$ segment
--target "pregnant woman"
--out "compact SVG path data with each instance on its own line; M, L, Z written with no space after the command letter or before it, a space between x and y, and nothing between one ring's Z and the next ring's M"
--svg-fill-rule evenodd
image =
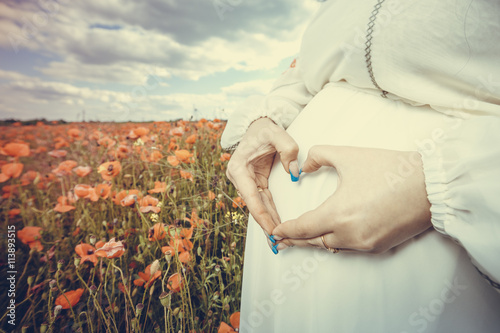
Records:
M500 2L493 0L442 0L399 1L331 0L323 3L303 37L299 57L277 81L268 95L250 99L231 115L221 141L223 148L235 149L227 173L247 204L252 216L249 221L245 255L240 332L359 332L377 333L430 332L500 332L500 95Z

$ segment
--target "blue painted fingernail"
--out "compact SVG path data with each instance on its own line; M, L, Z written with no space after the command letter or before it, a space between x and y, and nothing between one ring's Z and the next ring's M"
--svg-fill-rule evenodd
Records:
M274 235L270 235L269 238L270 240L274 245L276 242L275 238L274 240Z
M277 245L272 246L272 250L275 255L276 255L280 252L277 250L277 246L280 244L275 244Z
M302 172L302 167L299 171L299 176L300 176Z
M294 176L292 172L291 172L289 168L290 175L291 177L291 181L293 182L297 182L299 179L299 177ZM300 173L299 174L300 176Z

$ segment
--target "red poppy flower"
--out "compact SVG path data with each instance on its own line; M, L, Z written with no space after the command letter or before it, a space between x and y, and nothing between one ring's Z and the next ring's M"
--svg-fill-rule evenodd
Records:
M9 218L12 218L20 214L21 212L22 211L18 208L15 208L8 211Z
M78 129L76 128L72 128L67 131L68 136L73 140L75 140L73 139L79 140L83 139L83 133Z
M193 154L186 150L179 150L175 151L175 153L176 158L181 162L185 163L189 163L191 162L190 158L194 155Z
M92 170L92 168L88 166L79 166L73 169L74 174L75 173L80 177L84 177L90 174Z
M148 237L149 241L154 241L164 239L167 234L165 230L165 224L163 223L157 223L149 230Z
M56 169L52 170L52 172L58 176L61 176L70 175L73 168L74 168L78 165L76 161L72 160L67 160L62 162L61 162Z
M113 202L117 205L122 205L122 202L127 196L134 195L137 197L137 201L138 200L142 198L142 194L138 191L140 190L131 189L133 190L123 190L117 193L113 196ZM131 203L129 204L134 204L135 202L135 201ZM127 203L129 203L129 200L127 200Z
M99 145L104 147L109 148L115 145L116 143L116 141L112 139L107 136L105 136L97 141L97 142Z
M120 162L116 161L112 162L107 162L102 164L98 167L98 171L105 180L111 180L119 174L121 170L121 166Z
M131 206L135 204L139 199L137 195L135 194L130 194L128 195L120 201L120 204L123 206Z
M53 150L49 152L48 151L48 155L52 157L59 158L65 157L67 155L67 151L63 150Z
M177 273L176 273L169 277L169 278L167 282L167 288L173 292L178 292L183 288L184 284L182 277Z
M64 196L60 196L58 199L58 203L56 205L54 209L54 211L60 212L62 213L70 211L74 209L76 209L76 207L68 204L69 201L68 197Z
M172 155L167 157L167 162L174 167L178 166L180 163L180 162L177 158L177 157Z
M193 182L193 177L192 173L188 172L189 171L180 170L180 174L182 178L189 180L192 182Z
M190 251L194 246L192 242L188 239L173 239L169 242L169 246L175 249L176 249L177 252L181 253L186 251Z
M232 204L233 208L242 208L246 206L246 204L242 198L238 196L234 199Z
M35 179L40 178L40 174L38 172L31 170L26 172L21 176L21 185L24 186L31 184Z
M114 237L108 242L106 243L101 247L96 250L96 255L102 257L106 257L110 259L119 257L123 255L125 251L123 243L120 241L116 242Z
M93 189L93 190L90 195L90 199L95 202L99 200L99 198L106 199L109 197L111 190L111 185L103 183L98 185Z
M186 143L190 144L194 144L196 142L197 136L196 134L193 134L186 139Z
M74 194L75 194L77 198L89 198L92 190L92 188L90 185L84 184L76 184L74 188Z
M167 184L165 182L155 181L155 185L154 189L149 190L148 193L159 193L166 192L167 188Z
M149 162L156 163L163 158L163 155L157 150L153 150L155 151L152 151L148 159Z
M178 127L171 129L169 132L169 136L179 136L179 137L183 135L185 131L183 127Z
M74 307L79 301L82 295L84 290L85 289L81 288L71 291L69 291L58 297L55 301L55 305L60 305L64 309L69 309L70 307Z
M41 237L40 232L43 229L40 227L27 226L17 232L18 237L21 242L30 246L30 248L34 248L40 251L43 250L43 246L42 246L40 241Z
M158 213L161 211L161 207L157 207L159 200L149 195L147 195L139 201L140 209L141 213L146 213L151 212Z
M224 322L221 322L221 324L218 330L218 333L235 333L239 331L240 321L240 312L234 312L230 317L230 322L231 326L230 326Z
M131 131L128 135L129 138L133 140L148 134L150 130L144 127L139 127L132 130Z
M161 275L161 271L157 270L152 276L151 273L151 268L152 264L151 264L146 267L145 272L140 272L137 274L141 277L138 279L134 280L134 284L137 286L142 286L143 284L145 288L147 288L152 284L154 280L158 279Z
M29 156L30 154L30 149L28 144L24 143L9 143L4 146L4 147L0 149L0 153L4 155L6 155L17 158L20 157Z
M231 157L231 154L227 153L223 153L220 158L221 163L222 162L229 161Z
M1 168L0 178L0 182L4 182L10 179L11 178L17 178L21 175L24 165L21 163L7 163L9 164L4 164Z
M92 245L84 243L81 243L75 247L75 251L81 258L81 262L89 261L96 265L98 261L97 255L95 253L96 250Z
M184 220L190 222L191 226L197 227L198 226L206 221L198 217L197 211L194 208L191 213L191 218L184 218Z

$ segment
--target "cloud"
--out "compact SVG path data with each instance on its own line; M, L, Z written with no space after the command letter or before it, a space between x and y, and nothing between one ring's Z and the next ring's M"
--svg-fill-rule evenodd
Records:
M243 82L239 82L232 85L221 88L222 92L229 96L235 96L244 97L257 94L263 95L269 92L275 80L271 79L272 80L256 80Z
M48 118L75 119L77 113L86 107L87 115L112 120L145 120L196 114L215 115L221 116L230 111L248 95L267 92L273 80L257 80L243 82L237 74L271 71L285 58L298 53L298 42L310 15L317 5L313 0L291 4L285 0L266 1L262 0L201 0L196 2L175 0L128 1L124 0L88 0L84 1L54 0L4 0L0 5L0 49L7 51L14 60L20 52L43 56L44 59L22 64L30 70L23 72L20 65L18 71L0 67L0 117L11 113L27 120L30 114L43 113ZM203 80L205 85L216 85L202 90L216 92L209 94L193 94L185 82L196 81L203 77L215 79ZM183 81L183 91L168 92L168 86L179 80ZM227 83L226 73L231 73L234 82ZM152 85L159 85L162 89L151 89Z
M135 2L90 0L56 4L50 13L29 2L15 8L10 1L2 5L0 10L5 10L6 23L0 29L6 33L0 43L5 46L14 43L16 49L24 47L49 53L58 60L38 69L44 74L58 79L81 80L135 84L139 72L144 72L141 66L154 64L163 67L168 73L186 79L196 80L204 76L233 69L247 71L272 68L283 58L297 52L298 40L303 29L304 6L291 6L284 0L271 2L261 1L199 1L196 6L187 1L170 1L156 0ZM223 16L217 4L226 3ZM35 19L44 15L46 19Z

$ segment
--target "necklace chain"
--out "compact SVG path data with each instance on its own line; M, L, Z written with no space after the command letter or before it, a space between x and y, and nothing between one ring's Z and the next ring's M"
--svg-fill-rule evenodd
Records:
M365 59L366 66L372 82L374 86L382 92L381 96L386 99L388 92L382 89L377 82L374 75L373 70L371 58L371 50L374 27L377 16L382 5L385 0L378 0L377 4L375 5L369 20L366 37Z

